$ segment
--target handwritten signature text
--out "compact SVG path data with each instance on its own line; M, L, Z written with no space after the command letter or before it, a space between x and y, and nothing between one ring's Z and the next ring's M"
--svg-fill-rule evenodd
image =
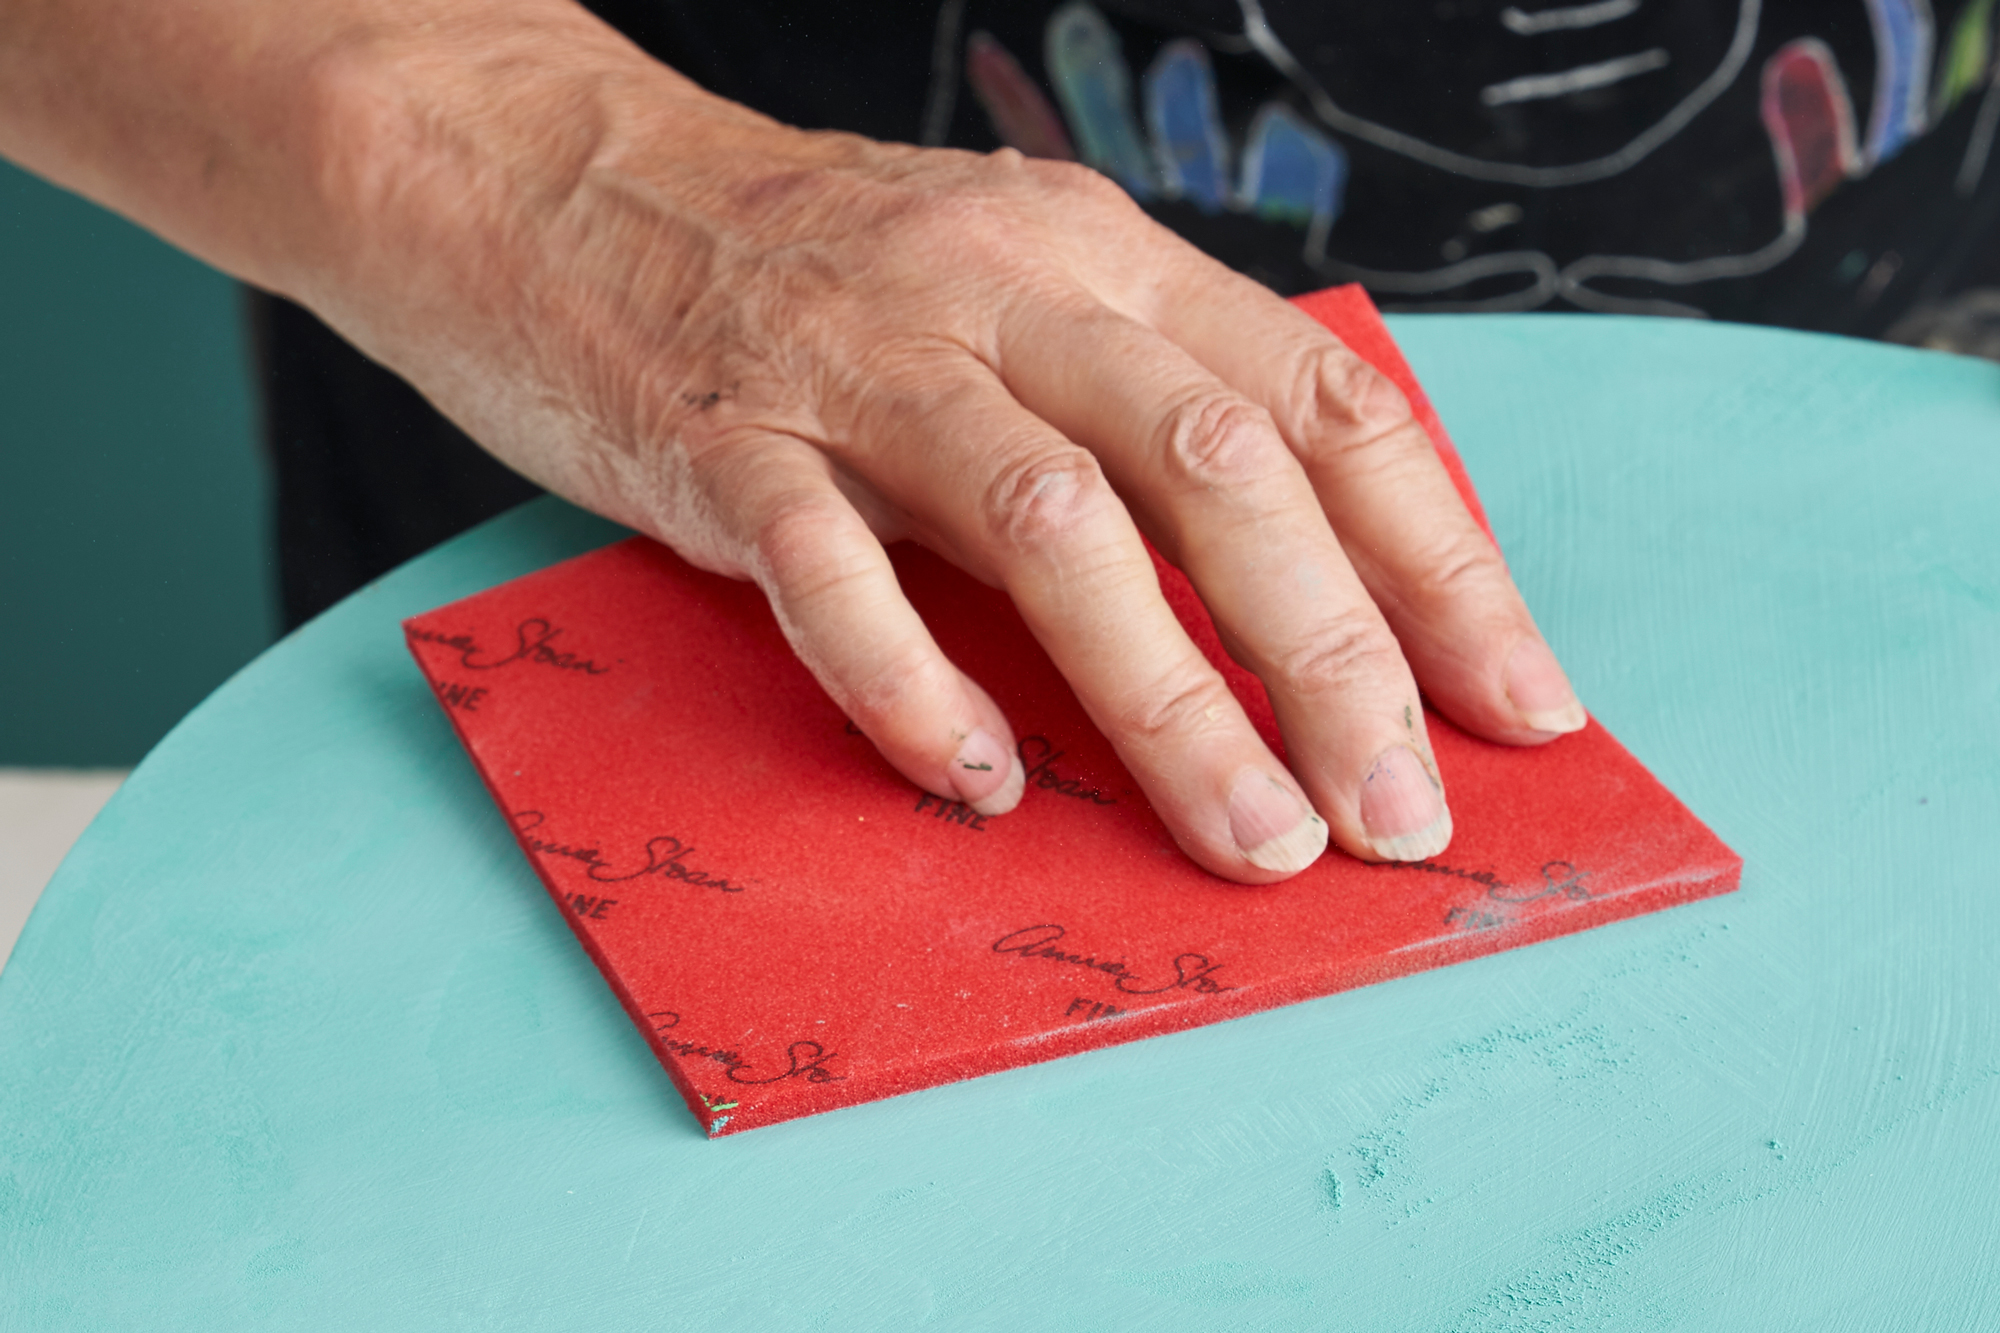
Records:
M1133 969L1122 959L1101 959L1094 954L1070 952L1057 946L1069 932L1060 924L1046 923L1015 930L993 942L990 949L997 954L1013 954L1020 960L1034 959L1096 971L1108 977L1116 989L1128 995L1150 995L1185 989L1198 994L1216 994L1239 988L1224 984L1214 976L1225 965L1197 952L1184 952L1171 961L1172 977L1157 984Z
M647 1014L654 1023L654 1033L662 1049L680 1055L711 1060L723 1066L727 1077L733 1082L749 1085L770 1084L799 1077L810 1083L844 1081L845 1077L825 1067L828 1062L838 1059L838 1053L826 1050L820 1042L809 1039L794 1041L786 1047L784 1068L769 1074L755 1072L755 1066L738 1051L662 1035L680 1024L682 1015L673 1011L658 1011Z
M521 661L593 676L608 674L613 668L575 653L554 647L554 642L564 631L543 617L531 617L520 622L515 629L516 646L507 656L494 657L469 634L447 634L419 628L407 629L412 640L437 644L458 651L460 665L469 670L496 670Z

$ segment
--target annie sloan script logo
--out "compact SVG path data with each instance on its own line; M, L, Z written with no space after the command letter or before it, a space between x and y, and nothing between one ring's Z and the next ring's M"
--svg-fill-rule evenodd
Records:
M612 667L557 645L556 641L565 631L545 618L531 616L515 626L513 642L507 645L508 651L489 650L467 633L450 634L418 627L407 627L408 637L415 641L436 644L459 653L459 665L469 670L484 671L500 669L522 661L562 671L597 676L609 673Z

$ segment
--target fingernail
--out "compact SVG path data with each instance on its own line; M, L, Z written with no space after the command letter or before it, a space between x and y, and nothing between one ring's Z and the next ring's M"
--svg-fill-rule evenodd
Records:
M1450 840L1453 822L1438 785L1412 748L1398 745L1382 752L1364 779L1359 812L1370 847L1384 859L1395 861L1419 861L1442 851Z
M1570 733L1583 729L1587 723L1587 716L1552 651L1539 638L1526 638L1510 654L1505 674L1505 686L1509 698L1527 725L1536 730L1555 733Z
M1025 773L1019 757L984 728L973 731L965 740L951 762L951 777L959 799L983 816L1004 814L1015 808L1022 796L1025 784Z
M1251 768L1240 774L1232 789L1229 805L1231 835L1245 859L1261 869L1288 874L1304 869L1320 856L1328 843L1328 825L1286 787L1267 774Z

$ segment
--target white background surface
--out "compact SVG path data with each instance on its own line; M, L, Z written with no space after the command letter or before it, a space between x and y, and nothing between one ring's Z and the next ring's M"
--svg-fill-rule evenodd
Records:
M126 776L125 770L0 769L0 961L9 955L35 901L69 849Z

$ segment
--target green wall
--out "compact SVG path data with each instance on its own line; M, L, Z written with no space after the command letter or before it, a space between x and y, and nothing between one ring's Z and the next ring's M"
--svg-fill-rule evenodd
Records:
M0 766L124 766L136 762L177 719L272 639L276 626L273 568L266 539L265 479L258 454L235 284L107 212L0 162L0 637Z

